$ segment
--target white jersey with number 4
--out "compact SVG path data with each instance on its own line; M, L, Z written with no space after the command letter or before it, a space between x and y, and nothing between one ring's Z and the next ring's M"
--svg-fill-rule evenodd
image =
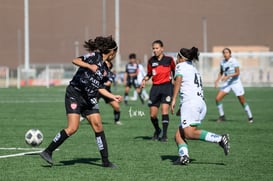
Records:
M181 103L186 102L190 100L203 100L204 98L203 93L202 82L201 77L199 73L195 67L192 63L193 62L185 61L187 62L182 62L176 65L175 73L175 77L180 76L182 76L182 83L180 89L180 95Z

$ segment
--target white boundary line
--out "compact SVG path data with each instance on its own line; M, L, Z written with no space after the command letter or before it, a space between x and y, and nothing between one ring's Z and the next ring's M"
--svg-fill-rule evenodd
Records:
M13 147L7 148L4 147L0 148L0 150L42 150L45 148L22 148L18 147L20 148Z
M42 152L42 150L38 150L40 151L25 152L19 153L17 154L13 154L0 156L0 159L3 158L13 157L22 156L30 154L33 154Z
M0 148L0 150L25 150L25 151L29 150L28 152L24 152L15 154L4 155L0 156L0 160L2 158L6 158L13 157L22 156L32 154L40 153L45 149L43 148L19 148L13 147L11 148ZM57 152L60 149L56 149ZM37 151L34 151L35 149ZM33 151L31 151L32 149Z

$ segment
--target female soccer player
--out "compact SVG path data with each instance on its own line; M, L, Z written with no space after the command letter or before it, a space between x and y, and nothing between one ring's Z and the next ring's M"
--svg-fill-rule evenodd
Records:
M220 79L223 83L215 98L217 107L219 112L220 116L217 120L217 122L225 121L225 117L223 107L222 99L232 90L237 97L247 114L249 123L253 123L253 117L249 106L246 102L244 95L244 89L241 82L240 77L240 70L238 62L235 58L231 57L231 51L229 48L225 48L222 52L225 59L221 61L220 67L220 71L217 78L215 82L215 87L219 87L218 86Z
M121 100L121 96L110 94L107 90L103 88L103 78L106 72L106 69L103 62L106 61L110 61L114 58L117 51L117 46L115 42L110 35L109 37L98 37L93 41L86 43L87 46L90 46L90 50L95 50L88 56L81 57L82 61L79 63L81 64L78 70L71 81L66 90L65 101L65 106L67 114L67 118L68 124L66 128L60 131L46 149L40 154L42 158L50 164L53 165L52 155L53 151L59 147L68 137L74 134L77 130L79 126L80 120L80 115L84 115L89 122L95 133L96 140L102 159L102 167L115 167L115 165L109 161L108 156L108 149L106 139L103 128L98 106L97 100L97 96L98 92L118 102L122 101ZM74 59L73 62L78 60Z
M144 101L142 97L141 96L141 89L139 85L138 84L137 79L139 72L139 66L137 62L136 55L135 53L131 53L130 55L129 53L129 63L127 63L125 67L124 82L125 88L124 99L125 105L128 105L128 102L129 96L128 96L131 86L133 86L137 92L137 94L138 94L142 104L144 104Z
M171 102L173 86L171 80L172 82L172 75L175 69L175 65L174 61L172 57L165 56L163 52L164 48L163 47L163 43L161 40L157 40L152 43L152 46L154 55L149 59L147 67L147 74L144 78L142 82L142 87L145 87L145 83L152 77L152 82L153 84L150 91L149 100L148 104L150 108L150 118L155 130L152 140L156 140L160 139L160 141L165 142L167 141L167 132L169 121L169 116L168 114L169 110L169 106ZM157 116L160 105L161 104L162 123L163 127L163 132L161 140L158 136L161 134L161 130L159 126Z
M180 164L184 165L189 163L190 159L189 158L188 146L185 140L188 139L197 140L201 140L209 142L218 143L223 148L226 155L229 153L229 139L227 134L220 135L203 130L196 129L198 125L200 125L206 114L206 105L204 99L201 77L199 73L193 64L194 61L198 60L198 49L194 47L190 49L182 48L179 52L177 56L180 63L176 64L175 75L175 81L173 95L173 99L171 103L171 111L173 115L174 109L178 92L179 92L180 96L180 117L181 123L175 135L175 140L177 144L179 157L177 161L173 162L176 164Z

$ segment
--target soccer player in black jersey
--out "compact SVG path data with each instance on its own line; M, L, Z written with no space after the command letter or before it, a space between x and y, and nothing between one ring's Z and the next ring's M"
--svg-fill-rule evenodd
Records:
M91 40L85 43L85 48L89 47L90 51L89 55L78 58L73 60L74 64L77 60L80 66L73 78L70 82L66 90L65 99L65 106L67 114L67 120L68 124L66 128L60 131L46 149L40 154L42 158L50 164L53 165L52 155L53 151L57 149L66 139L77 131L80 121L80 115L86 117L92 128L95 133L96 141L101 155L103 167L115 167L115 165L108 160L108 149L106 139L103 128L99 110L97 100L97 96L98 92L107 97L119 102L121 101L121 96L110 94L103 86L103 79L106 74L106 70L104 61L111 61L115 56L118 48L116 43L110 35L109 37L96 37L94 41Z
M150 91L149 100L148 104L150 108L151 121L155 129L155 131L152 140L156 140L160 139L160 141L165 142L167 141L167 132L169 121L169 106L171 102L172 98L172 92L173 88L172 79L172 75L174 75L175 68L175 64L173 58L168 56L165 56L163 52L163 43L161 40L157 40L152 43L152 46L154 55L149 59L147 67L147 74L144 78L142 82L142 87L144 87L146 82L152 77L152 82L153 84ZM162 131L159 126L157 115L161 103L161 107L162 121L163 131L162 138L158 138Z
M137 77L138 73L139 70L137 61L135 53L131 53L129 56L129 62L126 66L124 77L125 92L124 97L125 104L128 105L128 96L131 86L133 86L137 92L141 101L142 104L144 104L144 101L141 95L141 89L138 83Z

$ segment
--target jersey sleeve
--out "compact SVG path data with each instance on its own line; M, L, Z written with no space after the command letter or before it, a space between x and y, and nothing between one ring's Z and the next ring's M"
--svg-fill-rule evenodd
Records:
M175 74L174 78L176 78L178 76L182 76L183 78L183 71L182 64L180 63L176 65L175 70Z
M100 67L101 65L102 67L102 60L101 62L102 58L101 55L98 53L93 53L95 54L91 54L90 56L86 56L88 57L83 61L87 62L85 63L94 64Z
M238 68L239 66L239 62L235 59L233 59L233 64L234 68Z

